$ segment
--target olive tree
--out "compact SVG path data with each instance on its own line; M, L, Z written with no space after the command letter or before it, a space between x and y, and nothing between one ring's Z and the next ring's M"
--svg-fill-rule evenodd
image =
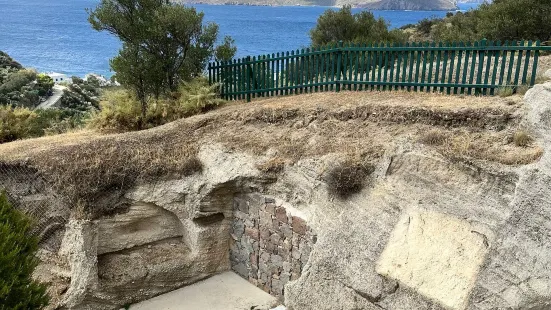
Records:
M101 0L96 9L88 10L89 16L89 21L94 29L98 31L106 31L116 36L123 42L123 46L119 53L111 62L111 67L115 72L118 82L134 91L142 106L142 117L144 117L147 109L147 97L152 96L159 96L165 93L176 91L181 83L189 80L202 74L208 62L215 55L223 55L226 60L233 58L235 51L232 40L227 38L221 46L216 46L219 31L219 27L214 23L203 23L204 14L191 7L187 7L169 0Z

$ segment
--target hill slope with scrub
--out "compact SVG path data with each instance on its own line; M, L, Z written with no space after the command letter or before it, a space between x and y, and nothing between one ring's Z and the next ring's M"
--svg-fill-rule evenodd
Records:
M283 302L292 309L344 309L377 307L394 310L400 305L410 309L490 309L494 306L524 308L551 305L549 290L540 289L551 277L543 266L549 262L551 250L530 231L548 234L545 226L549 139L547 102L551 97L551 84L538 85L523 97L469 97L399 92L349 92L312 94L237 103L148 130L119 134L105 134L87 131L8 143L0 145L0 183L23 210L40 204L48 208L39 219L42 262L34 275L48 284L53 307L113 309L184 286L234 267L232 238L239 201L272 201L307 222L318 243L301 250L299 271L281 284L273 279L270 288L281 287ZM25 188L18 185L32 175ZM512 300L507 289L518 292ZM280 270L279 277L286 279L286 270Z

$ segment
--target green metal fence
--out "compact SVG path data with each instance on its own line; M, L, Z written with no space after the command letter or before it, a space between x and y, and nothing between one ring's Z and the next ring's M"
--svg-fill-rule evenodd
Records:
M353 90L400 90L457 94L494 95L497 87L517 87L524 84L532 86L535 80L540 51L551 50L551 46L541 46L539 41L503 42L482 41L471 43L423 43L351 45L338 44L321 48L311 48L282 53L243 58L225 62L210 63L208 67L210 83L220 83L221 93L226 100L245 100L249 101L253 98L328 91Z

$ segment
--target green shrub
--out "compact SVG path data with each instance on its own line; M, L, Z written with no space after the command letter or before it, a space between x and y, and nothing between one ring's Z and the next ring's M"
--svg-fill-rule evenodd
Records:
M334 44L340 41L347 43L356 43L391 42L403 42L407 40L407 35L398 30L394 31L389 31L388 23L382 18L376 18L370 11L364 11L352 14L351 6L347 5L337 11L330 9L326 10L318 19L316 25L310 32L310 36L313 46L323 46L329 44Z
M38 137L48 134L61 133L74 129L82 127L88 114L72 110L64 109L30 110L29 108L4 106L0 105L0 143L4 143L22 139Z
M38 115L32 111L26 108L22 108L18 107L14 108L7 106L0 106L0 143L4 143L29 137L35 137L41 134L35 131L36 127L33 125L37 122Z
M145 119L142 116L141 105L135 96L130 92L126 90L115 90L106 92L100 102L100 111L94 114L90 121L90 127L102 130L119 132L128 131L133 131L155 127L179 119L210 110L222 104L224 100L220 99L216 89L216 85L209 86L207 82L203 79L198 78L181 86L178 92L173 93L170 98L164 98L156 99L150 98L147 104Z
M5 194L1 193L0 196L0 276L0 309L4 310L19 309L41 309L48 305L48 299L45 286L32 279L32 273L38 263L35 254L38 248L38 243L37 239L29 234L30 226L30 220L16 209L9 203Z
M179 101L183 114L195 114L207 111L217 107L225 102L222 98L221 100L217 91L218 85L209 85L204 79L198 79L184 84L180 89L181 96Z
M100 111L92 115L90 122L91 127L104 130L125 131L132 131L140 129L141 119L141 114L140 105L132 94L125 90L109 91L105 93L100 102Z

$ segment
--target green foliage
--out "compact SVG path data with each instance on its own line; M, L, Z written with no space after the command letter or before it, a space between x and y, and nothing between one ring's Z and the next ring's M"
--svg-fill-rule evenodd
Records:
M224 103L224 100L220 99L217 91L218 85L208 85L207 81L200 79L195 80L184 84L181 88L180 93L181 95L179 101L184 114L196 114L210 110Z
M537 40L546 41L551 39L551 2L548 0L543 1L539 0L496 0L491 3L482 4L478 9L463 13L458 13L452 16L449 16L436 24L433 29L432 34L433 39L439 41L477 41L482 39L508 41L520 40Z
M0 94L7 94L16 91L20 91L23 87L27 85L33 81L37 78L36 72L29 70L22 70L8 74L4 81L0 86Z
M142 119L146 119L148 100L152 97L158 99L161 95L176 91L182 82L187 81L202 74L209 60L214 56L227 60L232 58L235 53L235 48L230 37L224 38L224 42L220 47L214 48L219 29L217 25L213 23L203 24L204 13L197 13L195 8L185 6L181 4L166 0L102 0L94 10L89 11L89 21L94 29L101 31L107 31L119 37L123 42L123 47L119 53L111 62L111 67L116 73L117 79L120 83L133 91L141 106Z
M90 121L90 126L100 130L121 132L126 131L132 131L150 128L215 108L224 102L220 98L215 85L211 86L203 79L199 78L187 83L180 87L178 91L173 93L173 97L166 99L159 99L151 100L148 105L146 110L145 117L142 116L142 107L139 101L133 93L126 90L121 90L109 91L104 94L100 103L101 108L99 112L95 113Z
M214 54L214 57L216 61L227 61L232 60L237 51L237 47L235 45L235 41L229 36L225 36L222 44L216 47Z
M14 60L6 53L2 51L0 51L0 68L5 69L14 69L18 70L23 68L21 64L20 64Z
M82 127L88 114L69 109L58 109L36 110L31 110L27 108L20 107L0 106L0 143L4 143L22 139L38 137L49 134L62 133L74 129Z
M36 79L37 81L38 95L41 96L46 96L52 89L54 85L54 82L52 78L47 75L43 74L38 74Z
M389 31L387 22L382 18L376 19L372 12L366 11L354 14L351 11L351 6L345 6L337 11L331 9L327 10L318 18L316 26L310 31L310 35L313 46L321 46L329 44L334 44L339 41L347 43L393 42L401 42L407 40L407 36L399 30Z
M32 279L32 274L38 262L35 256L38 247L38 243L37 239L29 234L30 226L30 220L17 210L9 203L5 194L0 192L0 302L0 310L31 309L43 309L48 303L48 299L45 286Z

